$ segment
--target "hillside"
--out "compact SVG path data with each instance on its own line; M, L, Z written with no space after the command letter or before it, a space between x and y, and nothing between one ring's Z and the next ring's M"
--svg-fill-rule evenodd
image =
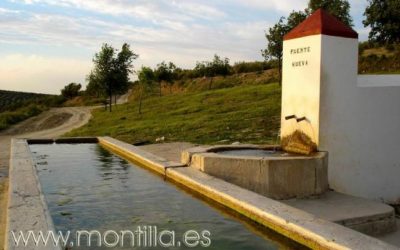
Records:
M28 118L39 114L50 107L60 105L63 101L60 97L53 95L42 94L23 92L0 90L0 131L8 128L12 125L22 121Z
M162 96L179 93L188 93L193 92L213 90L225 88L229 88L239 86L259 85L262 84L274 83L278 81L278 74L276 69L271 69L267 70L264 70L252 72L234 74L225 76L206 77L192 78L186 78L174 81L172 85L168 85L162 82L162 89L161 87ZM157 82L154 84L152 95L156 96L160 96L160 90ZM138 92L135 88L135 83L134 85L131 98L132 99L138 98Z
M358 70L359 74L400 74L400 45L377 46L371 45L367 43L361 43L359 47L359 55Z
M129 103L116 107L112 113L99 109L93 112L93 117L88 124L67 134L66 136L111 136L130 143L134 143L146 141L155 142L156 138L164 136L166 141L185 141L197 143L228 143L236 141L254 143L273 143L276 139L276 134L278 130L280 121L280 86L274 82L269 84L245 85L213 90L176 93L160 97L155 96L144 99L142 115L138 115L138 103L136 99L132 99Z
M50 95L33 93L25 92L21 92L4 90L0 90L0 112L12 110L21 106L28 102L39 100L43 98L43 97L52 96Z

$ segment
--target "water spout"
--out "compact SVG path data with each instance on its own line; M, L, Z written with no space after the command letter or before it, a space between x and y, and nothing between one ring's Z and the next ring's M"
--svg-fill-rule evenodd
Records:
M296 120L298 123L302 121L307 120L307 118L305 117L299 117L301 118L296 118Z
M287 115L289 116L285 116L285 120L296 119L296 115Z

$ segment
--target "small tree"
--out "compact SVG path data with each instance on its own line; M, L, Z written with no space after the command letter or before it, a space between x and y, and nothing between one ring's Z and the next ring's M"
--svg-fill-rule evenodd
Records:
M286 24L287 28L287 32L288 32L297 26L302 22L308 17L307 13L302 11L292 11L289 15L287 19L287 23Z
M215 54L212 62L208 63L207 72L208 77L210 77L209 88L210 90L212 87L213 77L219 75L224 76L224 77L228 75L230 73L231 67L229 64L229 59L227 58L221 59L221 57L216 54Z
M212 70L213 71L215 75L227 76L230 73L231 67L229 63L229 59L227 58L222 59L221 57L216 54L215 53L213 60L211 64Z
M130 82L129 75L133 73L133 60L137 59L138 57L139 56L132 51L131 50L129 45L125 43L122 47L120 52L118 53L116 58L115 59L116 80L119 84L116 84L115 94L122 94L126 93L129 88L130 84Z
M172 88L174 81L175 80L177 76L177 71L176 73L177 68L175 64L171 62L169 62L168 65L168 76L166 80L165 78L166 83L168 84L170 89L170 93L172 93Z
M114 48L107 44L103 44L100 52L96 53L93 59L94 64L94 68L88 77L89 81L92 81L93 87L99 87L104 95L108 95L109 99L109 109L111 113L112 99L112 95L122 93L127 90L129 83L129 74L133 72L133 66L132 61L138 57L138 55L131 51L128 44L125 43L122 47L121 51L117 54L118 51L114 49Z
M212 87L213 77L217 76L218 75L225 76L231 73L231 67L229 63L229 59L227 58L221 59L221 57L216 54L215 54L213 59L214 60L210 61L197 62L195 68L192 70L196 73L194 74L198 77L201 76L209 78L209 89L213 88Z
M169 62L167 65L164 61L157 65L157 67L154 72L158 83L159 83L159 93L160 97L162 95L161 90L162 86L162 82L164 82L168 84L170 89L170 93L172 93L172 87L174 79L175 79L176 67L172 62Z
M365 19L363 23L365 27L370 26L371 30L369 34L369 40L372 42L377 42L381 44L388 43L400 43L400 0L368 0L369 5L366 8L364 13Z
M278 61L278 74L279 84L281 84L281 72L282 66L281 68L282 63L283 37L289 30L288 24L284 23L285 18L281 17L279 21L265 33L265 36L267 40L267 48L261 51L263 56L267 62L268 61L275 59Z
M102 96L107 96L107 94L105 90L96 76L93 72L92 70L86 78L86 82L88 83L86 87L85 94L90 96L94 96L98 98Z
M70 99L79 95L79 92L82 86L80 85L82 84L73 83L71 83L67 85L61 90L61 94L64 98L69 99Z
M206 62L196 62L196 65L194 69L193 68L194 73L194 77L205 77L206 75L206 71L207 65L206 67Z
M156 76L153 70L149 67L144 67L142 66L138 73L138 82L139 100L139 104L138 111L140 115L142 112L142 101L147 92L149 92L152 90L154 82L156 81Z

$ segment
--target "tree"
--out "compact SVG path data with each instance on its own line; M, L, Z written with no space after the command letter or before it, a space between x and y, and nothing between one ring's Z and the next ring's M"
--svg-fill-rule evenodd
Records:
M221 57L216 54L215 54L213 59L214 60L210 61L197 62L195 67L194 70L195 74L197 77L201 76L205 77L210 78L209 85L209 89L213 88L212 87L213 77L217 76L218 75L225 76L231 73L231 67L229 63L229 59L227 58L222 59Z
M73 83L71 83L67 85L61 90L61 95L67 99L70 99L79 95L79 92L82 86L80 85L82 84Z
M112 99L112 94L120 94L126 91L129 85L129 74L133 72L133 66L132 61L138 57L138 55L131 51L128 44L125 43L122 47L121 51L117 54L118 50L114 49L114 48L107 44L103 44L100 52L96 53L93 59L94 67L89 76L88 75L89 85L92 80L92 84L100 89L105 96L106 94L109 98L109 109L111 113Z
M130 46L128 44L124 43L122 47L115 60L116 60L116 78L118 82L117 87L115 91L116 94L122 94L126 93L130 85L129 76L129 75L133 73L133 60L137 59L138 55L134 53L134 52L130 50Z
M152 90L153 85L156 80L156 76L153 70L149 67L144 67L142 66L138 73L138 82L139 100L139 105L138 110L139 114L141 114L142 102L144 95L148 92Z
M287 24L286 22L287 28L286 27L288 33L289 31L297 26L307 18L308 16L306 12L307 11L292 11L289 15L287 19Z
M161 97L161 87L162 82L164 82L168 84L170 88L170 92L172 92L172 85L175 78L176 72L176 66L171 62L170 61L167 65L164 61L159 64L158 64L156 69L155 70L155 75L157 80L159 84L159 93Z
M86 78L86 82L88 83L86 87L85 94L89 95L90 96L95 96L98 98L102 96L106 96L107 94L105 90L105 89L101 88L103 87L96 76L92 70Z
M350 5L348 1L346 0L310 0L308 6L306 10L307 15L311 15L312 13L320 8L321 8L327 11L332 15L333 15L347 25L352 27L353 25L353 20L350 14ZM384 1L386 0L381 0ZM395 1L397 0L392 0Z
M213 79L212 77L219 75L224 76L224 77L228 75L230 73L231 67L229 64L229 59L227 58L221 59L221 57L216 54L215 54L212 62L208 63L208 77L210 77L209 88L211 91Z
M281 73L283 42L283 36L289 31L289 27L288 26L284 21L285 20L282 16L279 21L265 33L265 36L267 40L267 48L261 51L263 56L267 62L268 61L275 59L278 61L278 77L280 85L281 83Z
M371 30L369 34L369 39L371 42L386 43L396 43L400 42L400 0L368 0L369 5L366 8L364 13L365 19L363 23L365 27L370 26Z
M196 65L194 69L193 68L194 73L194 77L205 77L206 75L207 67L206 62L196 62Z
M229 59L227 58L221 59L221 57L216 54L215 53L213 60L211 64L212 71L214 72L214 75L218 75L225 76L229 74L230 72L231 67L229 63Z

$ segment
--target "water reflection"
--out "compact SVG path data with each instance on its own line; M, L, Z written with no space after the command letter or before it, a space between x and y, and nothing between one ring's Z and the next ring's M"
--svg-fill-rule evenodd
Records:
M114 155L105 149L99 146L98 146L96 147L95 148L95 152L99 161L102 163L97 166L97 167L99 171L99 175L101 176L103 180L108 181L106 180L111 180L114 178L120 179L122 183L125 183L128 178L129 165L128 162L123 159L115 157Z
M37 164L42 189L48 202L48 206L57 230L98 230L102 231L111 230L134 230L138 226L149 225L156 226L161 230L165 229L174 230L179 237L186 231L190 229L200 231L208 229L211 233L212 249L294 249L298 247L286 242L272 240L269 235L261 231L254 232L254 227L251 231L248 224L244 224L228 214L224 214L200 200L185 192L170 183L162 181L160 177L144 169L127 162L105 150L96 144L58 144L54 145L31 145L32 151L38 152L34 156L37 163L43 161L43 156L46 155L47 165ZM52 171L44 171L45 167Z

